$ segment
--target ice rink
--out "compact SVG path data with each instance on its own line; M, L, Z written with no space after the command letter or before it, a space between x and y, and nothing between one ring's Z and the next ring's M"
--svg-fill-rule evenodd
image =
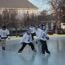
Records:
M18 51L21 46L21 44L19 42L20 39L11 39L7 40L6 49L7 50L3 51L2 50L0 45L0 65L65 65L65 37L64 36L60 37L56 36L55 37L53 36L49 38L51 39L47 41L48 47L49 51L50 49L51 54L49 55L46 54L45 57L42 53L41 55L40 48L40 44L35 44L35 47L37 51L36 53L32 51L30 47L28 46L26 46L22 53L19 54Z

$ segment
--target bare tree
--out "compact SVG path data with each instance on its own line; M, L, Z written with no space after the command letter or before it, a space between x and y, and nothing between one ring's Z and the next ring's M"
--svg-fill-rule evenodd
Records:
M2 25L2 15L0 13L0 28Z
M17 11L13 9L4 9L2 13L2 21L3 19L2 25L5 25L9 28L15 28L16 32L16 36L17 34L18 23L18 19L16 19L17 13Z
M60 28L61 18L61 0L51 0L50 3L50 4L52 8L51 8L54 18L55 16L55 22L56 20L55 25L55 29L56 27L55 31L57 32L58 28Z
M4 9L2 13L2 23L3 25L7 25L9 21L9 13L7 9Z

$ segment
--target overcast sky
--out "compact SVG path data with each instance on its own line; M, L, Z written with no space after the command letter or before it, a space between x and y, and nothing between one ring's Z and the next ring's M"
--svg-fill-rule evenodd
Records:
M42 9L46 10L49 10L50 8L50 6L48 2L50 0L28 0L39 8L39 10L44 10Z

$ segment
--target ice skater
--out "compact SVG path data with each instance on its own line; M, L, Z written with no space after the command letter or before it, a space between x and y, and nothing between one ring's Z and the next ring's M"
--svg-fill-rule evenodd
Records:
M23 46L18 50L18 53L21 53L25 47L27 45L31 46L31 48L35 53L35 48L34 47L32 38L30 30L28 30L23 36L20 42Z
M50 54L50 51L48 50L47 41L49 38L47 34L45 29L47 28L43 28L41 25L37 30L36 33L37 39L40 41L42 50L42 54L45 54L45 52L49 54Z
M6 26L2 26L2 28L0 30L0 42L2 46L2 50L5 50L6 40L8 37L10 33L8 29L7 30Z

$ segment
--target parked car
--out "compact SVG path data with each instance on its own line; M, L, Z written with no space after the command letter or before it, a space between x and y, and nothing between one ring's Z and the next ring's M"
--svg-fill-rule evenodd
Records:
M23 30L10 30L10 36L23 36L23 34L28 30L24 29L21 29Z
M53 30L50 30L49 28L48 33L49 35L53 35Z

